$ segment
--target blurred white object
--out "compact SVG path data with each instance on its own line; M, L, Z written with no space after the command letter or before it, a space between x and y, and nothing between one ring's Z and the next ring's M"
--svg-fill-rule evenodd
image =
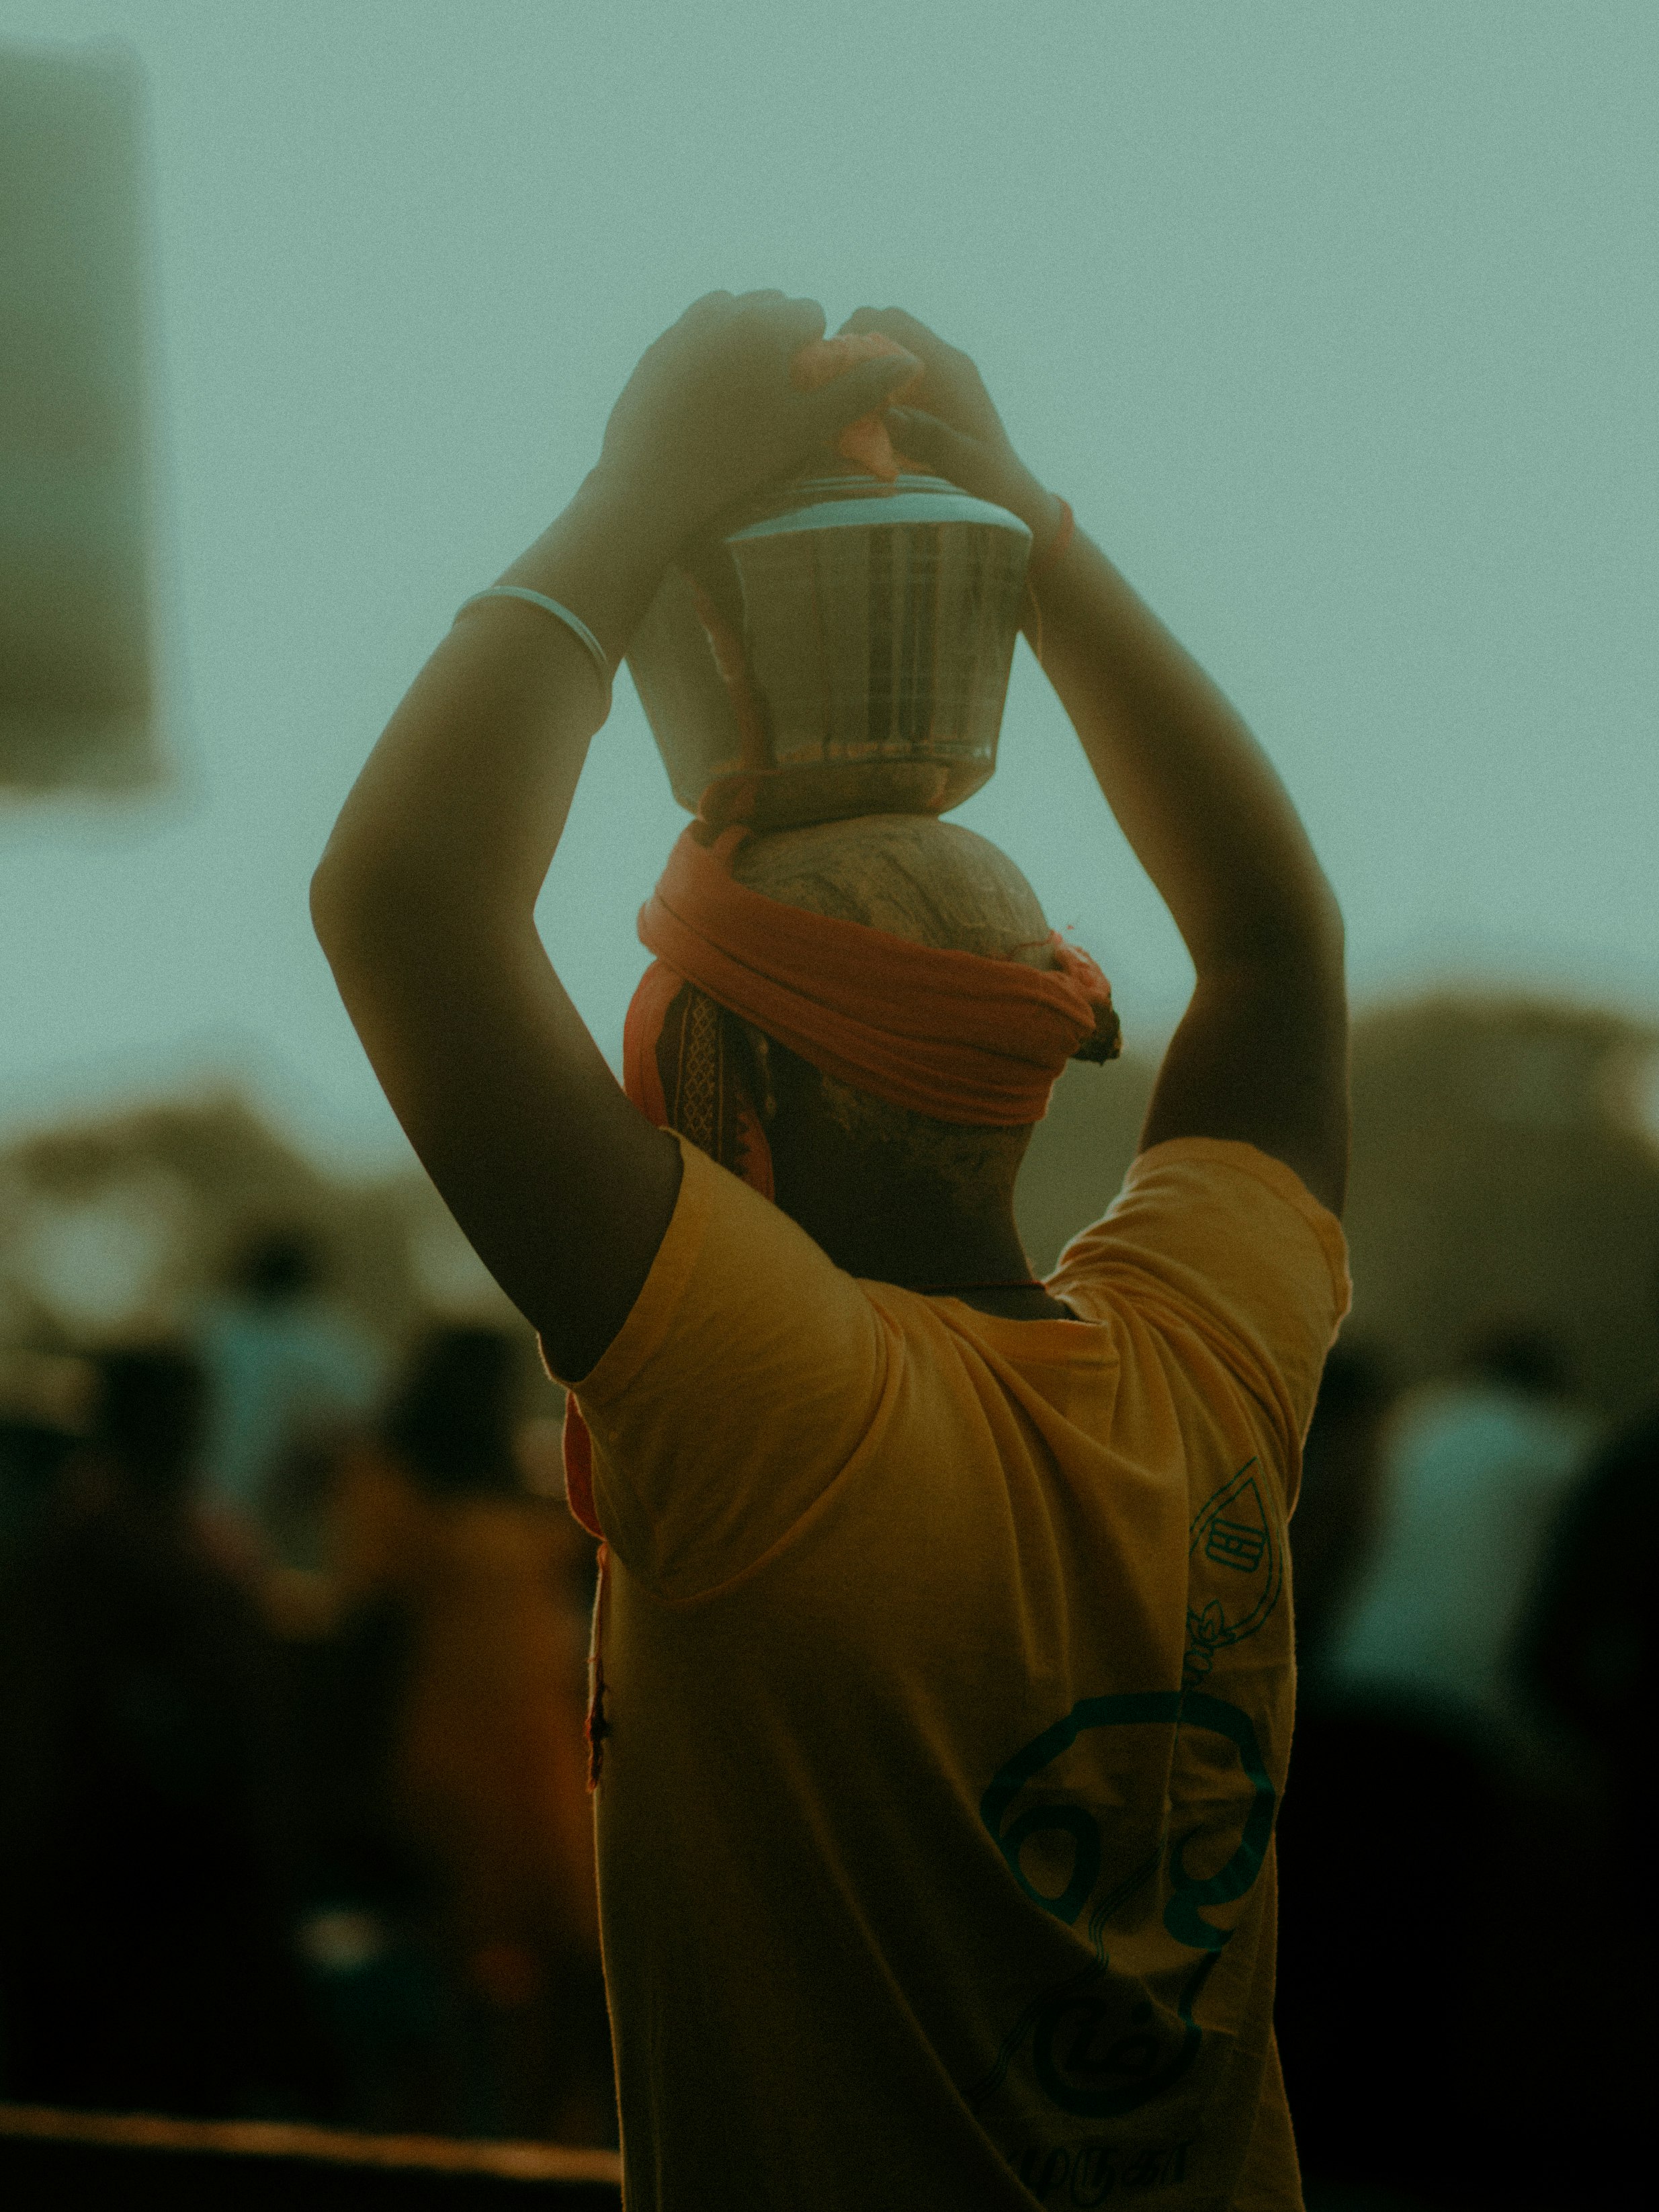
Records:
M150 567L146 209L142 152L143 82L135 58L114 45L80 50L0 49L0 789L133 788L158 776Z
M306 1297L289 1303L260 1304L229 1297L214 1301L202 1314L198 1345L214 1384L213 1413L204 1459L209 1502L250 1522L259 1520L271 1478L290 1453L326 1442L335 1431L366 1422L376 1406L384 1379L385 1356L340 1309L322 1298Z
M1470 1722L1524 1726L1526 1720L1508 1686L1505 1664L1556 1510L1584 1464L1599 1431L1593 1419L1565 1401L1484 1381L1431 1387L1412 1394L1398 1410L1388 1441L1382 1521L1376 1552L1357 1585L1337 1634L1323 1679L1341 1691L1409 1695Z
M307 1962L321 1973L349 1976L378 1962L391 1946L385 1924L371 1912L347 1908L326 1908L305 1915L296 1930L298 1946Z

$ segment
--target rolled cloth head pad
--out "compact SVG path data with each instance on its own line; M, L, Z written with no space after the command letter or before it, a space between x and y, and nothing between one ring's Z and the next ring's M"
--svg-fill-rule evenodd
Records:
M961 951L993 959L1014 959L1041 971L1055 968L1048 926L1035 893L1014 863L994 844L969 830L930 816L896 814L863 817L747 837L734 851L732 871L739 882L787 906L871 927L933 949Z

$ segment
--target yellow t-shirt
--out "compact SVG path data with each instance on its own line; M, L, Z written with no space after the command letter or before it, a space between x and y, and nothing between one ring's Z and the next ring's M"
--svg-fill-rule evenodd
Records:
M1301 2190L1273 2039L1274 1816L1289 1753L1294 1686L1285 1527L1322 1365L1349 1297L1342 1231L1288 1169L1243 1143L1182 1139L1143 1154L1108 1215L1070 1245L1049 1285L1083 1319L1014 1322L844 1273L785 1215L684 1140L684 1181L665 1243L623 1330L576 1394L592 1434L596 1504L613 1554L603 1634L608 1735L597 1802L600 1902L630 2212L987 2212L1036 2206L1299 2207Z

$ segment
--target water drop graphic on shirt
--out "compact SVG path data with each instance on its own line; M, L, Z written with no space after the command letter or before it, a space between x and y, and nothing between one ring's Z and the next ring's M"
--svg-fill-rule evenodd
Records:
M1283 1582L1283 1542L1263 1499L1253 1458L1212 1494L1192 1522L1189 1540L1191 1575L1183 1681L1188 1686L1207 1677L1219 1653L1260 1630L1276 1606Z

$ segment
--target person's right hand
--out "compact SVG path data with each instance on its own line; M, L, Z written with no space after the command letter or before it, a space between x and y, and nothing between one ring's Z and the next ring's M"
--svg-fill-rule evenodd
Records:
M1040 557L1061 520L1061 501L1045 489L1018 456L970 356L950 345L924 324L902 309L860 307L843 323L840 335L880 331L896 340L924 363L924 376L908 392L904 405L883 410L890 434L898 452L974 495L1003 507L1025 521L1034 534L1034 557Z

